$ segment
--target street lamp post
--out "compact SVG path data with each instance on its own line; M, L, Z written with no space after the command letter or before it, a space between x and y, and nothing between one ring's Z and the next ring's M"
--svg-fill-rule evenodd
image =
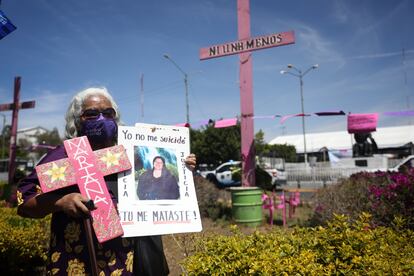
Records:
M184 75L185 92L186 108L186 123L188 124L190 123L189 114L189 110L188 91L188 77L187 73L183 71L179 65L167 54L162 55L167 59L172 62L175 67Z
M301 111L303 115L302 118L302 128L303 134L304 152L304 156L305 166L307 167L308 163L307 156L306 139L305 120L303 90L303 78L310 70L318 68L318 64L313 65L305 71L303 73L302 71L291 64L287 65L288 70L281 70L280 73L283 74L289 74L299 78L300 83L300 87L301 107ZM292 69L296 71L296 73L293 73L289 70Z
M2 143L1 154L1 158L4 159L5 151L5 137L4 132L6 121L6 116L4 114L0 114L2 117L3 115L3 121L2 138Z

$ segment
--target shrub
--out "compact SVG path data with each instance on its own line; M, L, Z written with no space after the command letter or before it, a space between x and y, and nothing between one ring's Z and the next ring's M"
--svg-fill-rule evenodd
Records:
M411 229L414 229L414 169L410 169L410 170L403 172L386 173L378 172L372 175L372 183L368 188L370 195L369 199L376 224L381 225L390 225L392 222L392 217L399 216L406 220L406 226Z
M360 175L356 175L347 179L343 179L337 184L320 189L318 191L315 195L315 211L310 220L311 226L322 225L326 225L327 222L332 220L335 214L343 214L349 217L352 221L356 220L361 213L370 211L370 205L368 201L369 195L368 188L370 184L369 178L361 177Z
M42 267L45 263L47 259L47 254L49 238L50 221L49 218L41 219L33 219L23 218L17 215L17 209L5 207L3 202L3 207L0 207L0 271L6 275L20 275L24 274L31 275L35 273L35 268Z
M17 186L15 185L10 185L6 182L0 182L0 200L4 202L2 204L8 205L7 206L9 207L16 206L17 203L16 198L16 194Z
M277 228L266 234L258 232L248 235L241 234L236 228L232 236L213 235L202 238L198 241L194 254L184 260L183 266L187 275L329 275L411 275L414 271L414 233L410 230L401 228L401 221L396 220L394 228L388 227L370 228L370 216L364 213L355 223L349 223L349 218L342 216L338 216L325 227L319 226L315 228L296 228L292 230Z
M230 195L228 191L217 188L215 184L200 176L195 176L194 181L197 197L197 199L200 211L200 215L205 218L210 218L214 220L221 219L230 219L231 213Z
M311 221L313 225L318 224L324 225L326 221L332 219L334 213L347 215L351 220L355 220L362 212L370 212L373 216L373 224L387 226L392 225L392 220L395 216L399 216L406 220L406 227L414 230L414 170L410 170L405 172L390 172L362 173L354 174L348 179L342 180L339 184L319 190L315 197L316 209Z

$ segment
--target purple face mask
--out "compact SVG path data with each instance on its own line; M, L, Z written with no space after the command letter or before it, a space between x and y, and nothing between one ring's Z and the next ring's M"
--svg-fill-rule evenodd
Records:
M104 118L101 113L100 116L95 120L87 120L81 123L81 128L80 132L81 136L86 135L92 144L105 144L114 140L117 134L117 125L114 119Z

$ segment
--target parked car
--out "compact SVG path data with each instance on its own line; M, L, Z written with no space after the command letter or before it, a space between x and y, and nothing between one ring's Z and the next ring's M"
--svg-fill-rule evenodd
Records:
M204 172L205 177L200 173L204 177L210 181L214 183L220 188L232 187L237 186L241 186L241 178L242 174L241 167L241 161L230 161L224 163L220 165L214 170ZM268 162L259 162L258 164L260 168L269 174L271 178L271 183L268 184L274 186L272 187L283 185L287 183L287 174L284 170L284 159L282 165L279 161L277 167L276 165Z
M198 168L196 171L197 174L205 178L206 178L208 174L215 173L214 171L214 167L211 163L210 165L204 164L200 164L199 163Z
M258 159L259 161L260 167L266 171L272 178L272 185L275 186L279 186L286 185L287 183L287 173L285 170L285 160L282 158L266 157L262 157Z
M215 171L215 175L217 182L216 184L220 187L226 187L241 186L241 162L239 161L231 161L224 163L217 167Z
M241 161L230 161L224 163L220 165L214 170L205 171L199 174L204 177L217 186L217 187L222 188L237 186L241 186Z
M383 168L373 169L369 170L372 172L379 171L386 171L397 172L405 169L409 169L414 168L414 155L409 155L393 167L389 168Z

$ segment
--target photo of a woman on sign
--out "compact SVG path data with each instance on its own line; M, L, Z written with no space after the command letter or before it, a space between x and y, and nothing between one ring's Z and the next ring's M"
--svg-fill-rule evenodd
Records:
M146 147L135 147L140 149L135 149L136 171L139 171L135 175L137 186L137 195L139 200L174 200L179 199L180 195L179 191L179 187L176 174L178 174L175 154L173 154L167 149L153 149L149 151ZM148 158L156 152L159 153L160 150L163 154L167 152L168 164L167 164L165 156L157 155L151 159ZM150 165L147 163L151 162Z

